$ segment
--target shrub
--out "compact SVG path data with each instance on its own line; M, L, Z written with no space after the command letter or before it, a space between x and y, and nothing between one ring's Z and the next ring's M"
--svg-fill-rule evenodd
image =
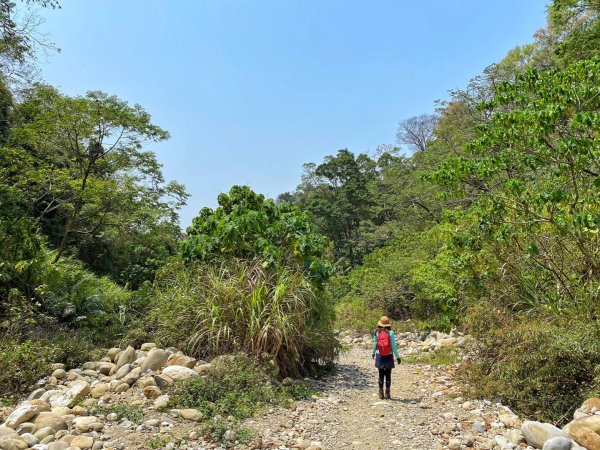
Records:
M233 416L238 419L244 419L252 416L269 404L277 404L280 399L281 395L271 379L251 358L243 354L238 354L233 357L225 357L213 366L206 377L193 379L176 391L174 402L175 406L181 408L195 408L201 411L205 418L216 416Z
M227 356L218 359L206 376L191 380L176 389L172 402L177 408L194 408L201 411L205 419L203 431L211 435L217 440L221 439L226 430L235 429L239 441L245 441L249 439L250 435L247 430L236 428L240 420L250 417L263 410L269 405L285 405L293 399L305 398L314 393L302 383L295 383L288 387L284 387L272 379L256 361L242 352L233 356ZM235 419L233 421L225 419L231 416Z
M477 326L480 347L475 358L461 368L461 376L467 383L467 393L478 397L492 399L503 402L521 414L541 420L564 423L575 405L579 404L598 387L598 369L600 365L600 328L596 323L572 321L568 325L545 319L519 317L507 312L481 306L471 313L471 322L486 323L491 328Z
M116 414L118 420L127 419L132 422L138 424L142 422L145 416L143 408L138 405L133 405L121 403L115 403L113 404L97 405L93 407L91 413L95 415L99 415L101 414L105 416L112 413Z
M338 353L339 345L333 333L334 310L331 303L323 291L315 287L301 272L282 269L276 272L264 268L260 261L249 262L233 260L219 265L175 264L163 273L158 286L151 317L157 338L162 344L184 347L195 356L204 358L240 350L257 357L268 356L276 361L284 376L308 372L312 364L331 362Z
M364 299L358 298L346 298L336 305L336 328L346 330L351 330L360 333L370 332L374 329L379 318L384 314L382 309L370 307Z
M0 366L2 370L0 374L0 384L3 389L2 395L22 394L28 391L37 380L48 373L51 364L57 362L64 363L69 367L74 367L97 356L92 351L92 344L76 336L59 333L47 338L33 338L20 342L13 340L6 340L0 343Z
M419 364L437 366L441 366L455 364L458 360L459 352L460 351L453 347L443 347L435 351L422 353L414 353L407 356L402 359L402 362L408 364Z

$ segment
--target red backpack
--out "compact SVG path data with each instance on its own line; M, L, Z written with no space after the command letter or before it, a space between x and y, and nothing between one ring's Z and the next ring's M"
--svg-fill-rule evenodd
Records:
M377 344L376 346L378 351L381 356L387 356L391 354L391 342L390 335L388 331L383 330L378 332L377 340Z

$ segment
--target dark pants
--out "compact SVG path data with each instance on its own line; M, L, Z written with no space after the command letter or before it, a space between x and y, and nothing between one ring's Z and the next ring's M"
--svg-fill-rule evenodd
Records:
M378 369L379 371L379 386L383 387L384 381L384 377L385 379L386 388L389 388L391 385L391 373L392 369L390 368L386 368L388 369Z

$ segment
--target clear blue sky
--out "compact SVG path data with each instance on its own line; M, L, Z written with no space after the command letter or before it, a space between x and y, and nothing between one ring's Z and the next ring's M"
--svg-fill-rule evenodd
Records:
M515 45L531 42L533 33L545 24L545 0L381 0L374 2L351 0L60 0L62 10L43 12L49 37L63 50L42 63L43 79L72 95L99 89L145 107L157 124L171 132L170 141L149 147L163 164L166 177L184 183L191 197L181 214L184 228L203 206L215 207L217 194L236 184L246 184L272 198L297 186L304 162L320 162L325 156L345 147L356 153L373 151L379 144L394 143L397 124L403 118L432 111L435 99L446 98L448 89L463 87L488 64L498 61Z

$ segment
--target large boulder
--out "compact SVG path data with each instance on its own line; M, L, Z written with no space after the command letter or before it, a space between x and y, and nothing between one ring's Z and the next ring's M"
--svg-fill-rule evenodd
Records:
M90 393L91 388L89 383L84 380L77 380L72 382L68 389L61 391L49 391L41 398L46 401L53 407L62 406L71 408ZM45 398L47 394L51 394L46 398Z
M166 375L176 381L183 381L187 380L191 378L195 378L201 376L197 372L193 370L183 366L172 365L164 368L162 373Z
M567 433L552 425L551 424L533 421L526 421L521 425L521 430L528 444L533 447L538 449L542 449L546 441L555 437L560 437L569 438Z
M596 411L600 411L600 398L594 397L586 399L578 410L584 413L589 414Z
M91 431L95 431L98 432L102 430L104 426L103 422L95 416L81 416L73 419L72 424L73 428L79 433L83 433Z
M197 360L194 358L182 354L180 355L176 355L171 358L168 362L168 365L174 365L183 366L192 369L197 365Z
M545 442L542 450L571 450L573 443L570 439L562 437L555 437L550 439Z
M50 405L42 400L29 400L24 402L20 405L10 414L5 422L5 426L12 429L16 429L20 424L28 421L39 413L42 412L47 412L51 410Z
M142 364L141 367L142 372L146 372L148 370L155 371L160 369L167 364L168 357L167 353L163 350L158 348L154 348L149 351Z
M596 415L589 416L574 420L564 427L564 431L576 441L580 445L590 450L600 450L600 435L597 433L600 432L600 416Z
M116 362L117 370L126 364L130 364L134 362L136 358L136 352L134 348L130 346L120 353Z
M33 423L40 429L47 427L51 428L56 432L63 430L67 430L68 428L67 424L63 418L59 415L55 413L51 412L41 412L33 419Z

